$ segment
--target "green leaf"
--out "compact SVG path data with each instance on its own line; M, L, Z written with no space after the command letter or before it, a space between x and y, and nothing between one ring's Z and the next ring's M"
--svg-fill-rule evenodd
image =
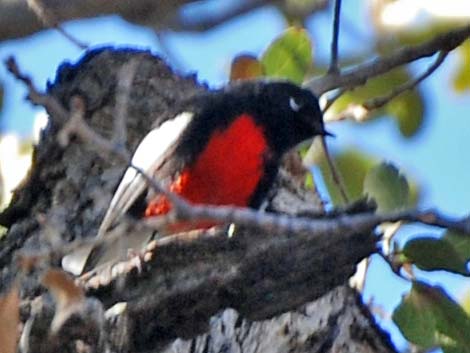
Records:
M467 288L462 300L461 301L461 305L464 310L467 314L468 315L470 315L470 292Z
M406 179L393 164L387 163L382 163L368 171L364 181L364 192L369 198L373 198L377 202L378 212L388 212L402 209L409 206L409 186Z
M470 273L467 268L467 264L468 258L461 256L455 246L444 237L439 239L428 237L422 237L413 239L407 242L403 248L403 252L407 259L419 268L427 271L444 270L468 276L470 275Z
M451 352L470 353L470 318L458 304L450 298L444 290L439 287L434 286L430 286L422 282L415 281L409 294L404 298L399 306L395 310L393 314L393 320L397 325L405 337L411 342L427 349L437 346L441 347L446 352Z
M356 150L347 150L334 156L334 162L342 178L348 195L351 201L357 200L363 196L363 185L364 179L369 169L375 164L375 160L370 156ZM333 181L329 168L325 158L323 158L320 163L320 167L322 174L333 204L338 205L343 204L341 196L336 185Z
M457 92L462 92L470 89L470 38L460 46L457 51L460 57L460 63L456 73L455 74L453 79L454 81L454 87Z
M470 260L470 238L467 234L462 234L452 231L447 231L444 235L442 239L452 245L459 257L467 262Z
M423 98L418 91L409 91L402 94L390 102L385 108L385 112L395 118L398 124L399 130L404 137L411 137L417 132L422 125L425 111Z
M261 61L264 67L266 76L271 77L284 78L292 81L298 84L302 83L312 63L312 48L310 39L306 30L293 27L288 29L268 47L262 56Z

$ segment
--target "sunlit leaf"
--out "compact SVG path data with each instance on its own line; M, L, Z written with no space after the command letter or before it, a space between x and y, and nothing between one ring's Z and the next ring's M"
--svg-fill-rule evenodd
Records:
M466 353L470 352L470 318L460 306L455 301L450 298L444 290L439 287L430 286L422 282L415 281L409 294L404 298L399 306L395 310L393 314L393 319L403 334L409 341L426 349L438 346L443 348L444 352L455 352Z
M375 164L375 160L371 157L357 150L347 150L334 156L334 162L342 178L348 195L352 201L361 198L363 195L363 187L364 179L369 169ZM333 180L328 166L324 158L320 163L321 171L331 198L334 205L342 204L342 199L337 187Z
M409 187L406 179L393 164L387 163L382 163L369 170L364 180L364 193L370 198L374 199L378 206L377 211L382 212L387 212L399 210L408 207L409 203Z
M450 242L445 238L420 237L418 238L412 239L406 243L403 249L403 252L407 259L419 268L423 270L431 271L438 270L444 270L457 273L468 276L470 273L467 268L468 257L466 258L460 255L458 249Z
M230 76L230 81L240 80L245 79L251 79L263 76L264 72L263 67L260 61L255 57L251 55L246 54L242 54L234 58L231 65Z
M312 48L310 38L307 31L299 28L292 27L287 30L269 46L262 56L261 61L264 67L266 75L270 77L285 78L299 84L303 81L312 63Z
M467 288L467 291L463 297L463 298L461 301L461 305L463 309L464 309L468 316L469 314L470 316L470 292Z
M454 87L457 92L462 92L470 89L470 39L462 44L456 52L457 52L460 58L460 62L457 70L453 78Z
M312 174L311 173L307 173L305 178L304 187L308 190L313 190L315 187L315 182Z

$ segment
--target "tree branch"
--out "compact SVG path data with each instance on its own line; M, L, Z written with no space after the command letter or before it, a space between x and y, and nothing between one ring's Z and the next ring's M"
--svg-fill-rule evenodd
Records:
M174 18L174 20L168 25L172 30L183 31L201 32L209 30L219 25L252 11L270 4L282 3L278 0L247 0L236 2L226 10L224 12L215 14L208 13L206 17L188 20L180 16Z
M341 73L340 75L329 73L323 76L311 79L310 81L306 82L304 86L309 88L318 96L328 91L339 88L343 88L350 89L365 84L369 79L383 74L401 66L422 58L431 56L440 51L449 52L453 50L457 47L470 36L470 24L469 25L441 34L426 42L415 46L406 47L396 51L388 56L376 58L371 62L359 65Z
M340 22L341 4L341 0L335 0L334 7L334 13L333 28L331 46L331 54L330 65L328 71L329 74L339 74L338 59L338 46L339 32Z
M37 90L33 83L31 78L27 75L21 73L19 68L14 57L11 56L5 60L5 65L8 71L17 79L25 84L28 90L28 94L27 98L32 104L42 106L49 112L54 112L52 118L57 125L63 125L67 121L68 117L68 113L66 109L58 102L52 99L43 93Z
M389 102L406 91L414 89L416 86L432 74L444 61L448 55L448 51L440 51L436 59L432 65L422 74L417 77L417 78L395 88L388 94L384 96L380 97L376 97L369 100L363 103L363 107L369 111L374 109L378 109L382 107Z
M115 0L69 0L65 1L49 0L28 0L37 7L48 13L45 24L60 28L60 24L70 20L93 18L104 15L118 15L130 22L159 29L165 29L191 31L199 31L208 29L259 7L278 2L278 0L254 0L244 1L218 17L201 18L196 22L186 24L180 14L180 10L184 5L199 1L195 0L166 0L162 1L144 0L125 1ZM35 14L24 0L0 0L0 41L19 38L30 35L44 29L44 17L39 17Z

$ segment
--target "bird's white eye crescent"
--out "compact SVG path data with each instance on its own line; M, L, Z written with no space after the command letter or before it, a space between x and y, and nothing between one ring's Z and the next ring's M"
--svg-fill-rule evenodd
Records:
M290 97L289 99L289 103L290 107L293 111L298 112L300 110L301 106L301 104L298 104L293 97Z

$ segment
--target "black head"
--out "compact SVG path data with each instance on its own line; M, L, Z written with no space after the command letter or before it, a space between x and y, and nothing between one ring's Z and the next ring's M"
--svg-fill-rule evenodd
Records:
M266 126L266 133L275 148L281 153L308 139L318 135L331 135L324 129L323 116L318 103L318 99L308 90L302 88L294 84L284 81L272 82L246 82L233 85L228 89L228 91L241 98L240 103L242 109L246 110L254 115L261 125Z

